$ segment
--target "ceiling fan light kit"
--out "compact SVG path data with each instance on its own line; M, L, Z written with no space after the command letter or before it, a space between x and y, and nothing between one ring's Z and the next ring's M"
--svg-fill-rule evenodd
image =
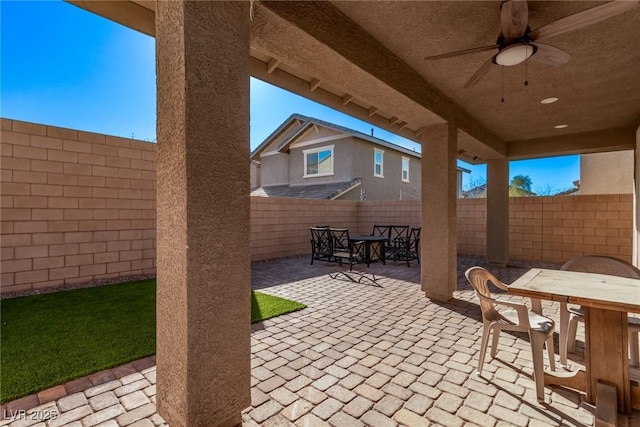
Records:
M589 26L626 12L636 7L640 0L614 0L556 20L532 31L528 24L528 6L526 0L504 0L500 6L500 16L501 30L495 45L485 46L426 57L425 60L436 60L461 56L485 51L498 50L492 57L485 61L469 79L464 86L466 88L473 87L489 72L493 65L512 66L525 62L529 58L543 64L554 66L560 66L570 61L571 55L563 50L540 41Z
M505 66L512 66L517 65L525 61L537 51L537 47L526 42L522 42L507 46L500 50L500 52L494 56L493 60L495 64Z

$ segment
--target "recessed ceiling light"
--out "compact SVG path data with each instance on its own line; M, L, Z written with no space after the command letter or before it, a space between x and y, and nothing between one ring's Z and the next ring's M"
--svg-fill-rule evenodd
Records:
M561 124L559 125L555 125L554 128L559 129L567 128L569 126L566 124Z
M547 97L549 98L542 99L540 102L543 104L549 104L557 102L560 99L556 97Z

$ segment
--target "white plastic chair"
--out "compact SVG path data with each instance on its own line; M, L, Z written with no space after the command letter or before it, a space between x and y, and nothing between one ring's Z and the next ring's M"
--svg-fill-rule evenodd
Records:
M602 274L640 279L640 270L628 263L617 258L599 255L586 255L572 258L562 266L561 270ZM570 307L565 303L561 303L560 308L560 361L562 365L567 365L567 352L575 352L576 335L578 322L584 322L584 312L582 307ZM628 340L631 365L636 366L640 365L638 334L640 333L640 319L629 317Z
M528 333L532 349L534 378L536 385L537 398L539 402L544 402L544 372L543 349L545 342L548 352L550 368L555 371L553 338L554 324L553 320L540 315L528 309L525 304L496 299L492 297L488 284L490 282L502 290L507 290L508 286L503 283L487 270L481 267L472 267L466 271L465 276L473 287L479 299L483 318L483 331L478 368L478 374L482 373L483 366L490 333L493 332L491 351L492 359L496 356L499 337L501 331L518 331ZM496 304L506 307L508 309L497 311Z

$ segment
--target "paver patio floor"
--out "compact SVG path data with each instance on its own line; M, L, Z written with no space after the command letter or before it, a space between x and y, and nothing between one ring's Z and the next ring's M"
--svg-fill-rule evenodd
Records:
M469 266L485 264L480 258L460 257L458 263L458 290L453 301L438 304L425 298L419 286L420 268L415 262L409 268L403 263L376 264L358 270L378 275L380 287L329 278L328 273L348 269L319 261L310 266L307 256L252 264L253 288L307 304L307 309L255 324L252 329L252 406L242 413L243 426L357 426L496 425L541 426L548 425L589 426L594 422L591 413L580 406L583 395L559 388L545 388L545 405L538 404L532 379L531 349L525 334L502 334L496 360L487 358L482 377L476 375L482 323L476 298L463 273ZM152 363L130 364L86 382L86 388L78 387L57 397L51 391L40 400L44 407L60 411L58 418L45 423L1 422L12 427L29 425L86 427L92 425L107 427L166 425L155 412L155 367ZM490 268L501 280L510 283L529 269L524 268ZM545 314L557 318L557 306L544 303ZM621 419L623 425L640 425L640 419L635 416ZM559 266L539 263L534 265L555 268ZM519 297L501 296L508 299L522 301Z

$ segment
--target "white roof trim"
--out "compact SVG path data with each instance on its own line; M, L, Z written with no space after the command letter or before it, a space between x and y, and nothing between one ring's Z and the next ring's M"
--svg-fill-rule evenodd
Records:
M350 136L343 134L339 134L337 135L332 135L302 142L298 142L294 143L289 146L291 148L298 148L316 144L327 142L339 139L344 139Z
M361 181L356 183L350 187L346 189L330 199L330 200L334 200L340 197L348 192L361 185Z

